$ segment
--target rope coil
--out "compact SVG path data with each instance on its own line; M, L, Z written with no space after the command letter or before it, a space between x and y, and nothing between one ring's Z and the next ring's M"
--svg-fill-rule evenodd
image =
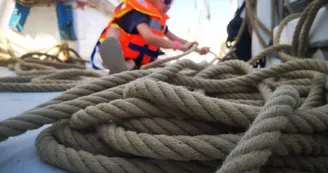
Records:
M4 48L7 53L13 57L9 59L0 59L0 62L9 67L7 68L16 72L17 77L8 77L0 78L0 92L41 92L64 91L74 87L79 84L88 82L94 78L98 78L104 76L99 73L83 70L86 68L85 64L87 61L83 60L79 54L74 50L68 47L67 43L55 46L47 50L46 53L40 52L33 52L27 53L15 59L15 54L6 40L4 40ZM59 55L63 53L67 57L61 60ZM49 53L57 48L57 52L53 55ZM73 52L75 57L70 56L69 52Z
M38 135L36 142L36 147L41 159L50 164L71 172L84 173L94 172L115 173L236 173L246 172L267 173L328 173L328 138L326 134L328 127L328 62L320 60L300 59L293 54L295 45L277 45L268 48L248 62L233 60L222 62L215 65L205 64L196 64L189 60L181 60L162 69L132 71L101 77L92 73L84 72L89 76L99 78L88 82L79 84L53 99L19 115L0 122L0 142L22 134L27 131L39 128L46 124L53 124ZM33 78L33 74L16 78L1 78L0 82L24 82L29 81L42 83L58 79L64 76L76 76L69 79L63 80L61 84L69 84L79 79L77 70ZM285 63L267 69L253 69L252 64L262 57L273 52L278 52ZM315 0L305 13L316 10L314 3L323 4L321 0ZM37 68L47 71L54 69L38 64Z
M325 163L327 138L321 134L328 129L326 92L327 93L327 61L301 60L291 61L270 69L254 70L249 64L239 61L229 61L205 68L187 60L182 60L161 70L153 71L149 70L133 71L107 76L71 89L54 99L20 115L0 122L1 141L10 136L15 136L50 123L55 124L38 135L36 145L41 158L47 162L72 172L89 172L93 171L114 172L210 172L215 172L217 165L222 165L217 172L239 172L259 170L263 172L284 170L310 172L327 172L316 164L312 167L288 165L288 159L299 159L299 165L306 159L314 159L321 163ZM224 98L239 100L267 100L260 105L243 104L222 99ZM222 90L235 93L231 86L239 86L238 92L247 94L226 95L222 98L219 97ZM234 78L212 79L218 75L236 74ZM188 68L196 72L194 76L185 76L183 70ZM265 79L272 80L282 85L267 86ZM202 88L206 95L192 91L191 88ZM253 98L248 95L251 90L259 95ZM309 90L304 90L293 86L308 86ZM242 69L237 76L235 69ZM289 79L298 76L294 81ZM199 78L197 73L204 78Z

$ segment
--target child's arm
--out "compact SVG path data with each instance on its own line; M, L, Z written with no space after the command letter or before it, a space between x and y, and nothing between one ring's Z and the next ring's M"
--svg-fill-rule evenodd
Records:
M173 40L180 42L181 44L185 44L189 42L188 41L181 38L177 36L168 30L167 34L166 32L166 38L167 36L170 40L175 41ZM204 55L208 53L210 51L209 47L204 47L200 48L197 52L201 55ZM198 42L194 42L192 43L196 43Z
M171 40L171 41L175 41L173 40L180 42L181 44L185 44L189 41L187 41L177 36L170 31L168 31L165 36Z
M176 44L173 41L167 40L163 38L152 33L152 32L149 27L146 23L142 23L138 25L137 24L137 29L140 34L145 40L148 43L155 46L167 49L174 49L176 48ZM191 48L194 43L186 42L188 43L181 44L178 48L179 50L184 51L185 51Z

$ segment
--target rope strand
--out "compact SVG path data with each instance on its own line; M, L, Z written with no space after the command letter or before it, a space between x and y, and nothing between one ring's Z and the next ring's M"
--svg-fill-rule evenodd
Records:
M0 141L4 141L11 137L21 135L29 130L37 129L47 124L53 124L41 132L36 139L36 146L39 157L47 163L71 172L82 173L96 172L109 173L201 173L239 173L243 172L270 173L326 173L328 168L328 138L326 134L328 127L328 83L327 79L328 69L328 61L303 59L297 55L306 55L307 50L299 52L299 49L308 47L303 38L309 30L310 20L324 1L314 0L301 16L294 38L295 45L278 45L283 26L299 15L290 16L280 26L274 45L247 62L235 60L221 62L215 65L194 63L190 60L180 60L163 68L132 71L106 76L80 69L72 70L59 70L57 66L49 66L48 62L37 63L27 58L15 60L14 70L22 76L16 78L8 77L0 79L0 86L7 90L44 91L55 90L49 86L55 84L58 89L68 90L57 97L19 115L0 122ZM251 66L260 58L276 51L285 63L269 68L255 69ZM24 82L33 82L27 89ZM23 86L14 87L18 83ZM249 8L251 1L247 1ZM43 74L38 75L35 71Z

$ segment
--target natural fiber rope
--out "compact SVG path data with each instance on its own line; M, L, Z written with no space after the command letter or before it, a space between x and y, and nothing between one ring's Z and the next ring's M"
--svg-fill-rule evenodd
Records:
M302 14L297 14L299 13L289 15L282 21L281 22L273 40L274 45L266 49L258 55L250 60L249 61L250 64L254 64L257 60L265 56L267 51L270 52L271 49L279 49L279 48L292 51L293 56L289 54L284 51L278 51L277 53L283 62L294 60L300 58L304 58L307 56L305 52L308 46L308 38L310 29L317 13L321 7L328 3L327 0L313 0L307 7ZM291 21L299 17L300 15L300 19L296 27L293 37L292 46L284 45L286 46L279 45L281 34L285 26ZM296 48L298 51L298 53L295 52Z
M259 58L273 52L289 53L293 46L283 45L273 45L247 63L242 61L232 60L213 65L196 64L189 60L182 60L161 69L130 71L103 77L89 82L80 84L66 91L59 96L20 115L0 122L0 141L19 135L47 124L54 124L41 132L36 141L37 150L42 160L50 164L71 172L146 173L212 173L216 171L220 173L252 172L271 173L324 173L328 172L328 138L326 134L328 127L328 83L327 79L328 69L328 61L304 59L293 59L274 67L263 69L254 69L251 64ZM78 83L80 70L75 70L34 78L29 76L17 78L1 78L0 82L24 82L28 81L53 83L52 79L56 80L66 76L75 76L70 79L63 79L62 84ZM35 69L52 70L51 68L32 64ZM84 72L84 76L100 77L92 73Z
M245 16L242 23L236 36L234 39L234 43L230 49L229 52L226 53L222 59L225 60L229 58L230 56L235 57L236 57L235 53L236 49L236 47L239 43L242 37L244 31L245 31L247 24L249 20L249 12L250 8L246 9L246 11Z
M174 56L163 59L159 59L153 62L146 65L141 66L141 69L145 69L161 67L166 63L172 61L177 60L191 53L197 51L195 52L199 51L198 46L197 44L194 44L190 49L186 51L181 54ZM215 56L214 57L214 58L211 63L218 59L217 55L214 53L212 52L208 52L210 53Z
M327 0L314 0L306 7L304 11L300 17L300 19L296 27L294 32L292 46L293 44L293 55L296 56L296 55L302 58L306 58L305 52L308 47L308 40L309 32L315 17L320 8L327 4Z
M10 91L15 92L39 92L60 91L64 91L73 87L79 84L91 81L83 79L86 77L98 78L103 76L100 74L92 71L78 70L60 70L48 64L52 64L56 67L63 68L83 68L80 66L76 66L68 64L53 62L43 62L48 65L44 65L35 62L41 62L40 60L36 60L32 61L33 63L28 61L18 60L13 69L19 77L10 77L11 79L10 81L6 80L8 77L0 78L0 92L6 92ZM25 80L19 80L26 76ZM24 70L24 68L31 69L33 70ZM31 84L25 84L29 82Z
M306 52L308 45L308 40L309 32L316 16L316 15L320 8L327 4L327 0L313 0L307 7L301 15L300 19L296 27L293 37L292 45L291 50L292 50L291 54L280 51L278 53L279 57L281 58L283 62L299 58L303 58L307 57ZM252 0L246 0L246 17L248 17L250 26L253 28L254 32L257 36L262 46L267 47L263 39L260 35L256 26L256 24L264 30L268 35L272 35L270 31L263 25L260 20L256 18L258 16L253 12L252 5ZM289 22L299 17L301 14L292 14L287 17L281 22L277 32L273 40L273 44L275 45L279 43L280 37L283 29L287 24ZM241 27L239 32L243 32L244 28ZM257 59L264 57L257 55L256 58ZM227 56L233 53L233 51L227 54ZM256 62L251 61L253 65Z
M268 46L259 32L258 27L260 27L264 32L270 36L272 35L272 33L261 21L257 16L255 11L254 10L252 6L253 4L253 0L245 0L246 4L246 14L248 18L249 25L252 29L256 35L259 40L260 44L265 48Z
M36 129L45 124L54 123L52 127L48 128L38 136L36 145L41 158L47 162L72 172L209 172L214 172L218 164L223 163L218 172L236 172L260 170L264 172L276 171L299 172L323 172L327 171L316 164L310 169L301 165L297 167L288 164L292 156L307 159L321 159L320 163L325 162L328 138L320 134L328 129L327 103L325 99L328 65L325 61L304 60L292 61L269 69L253 70L251 66L240 61L228 61L214 66L200 67L188 60L183 60L159 70L153 71L146 70L126 72L105 77L76 87L67 91L60 96L36 108L26 112L19 116L0 122L0 133L2 140L10 136L16 136L28 130ZM208 96L218 93L222 90L233 91L232 86L241 86L240 92L247 92L254 89L256 93L268 98L265 105L253 105L238 103L221 99L219 94L217 98ZM271 86L271 92L259 93L256 88L260 89L264 79L274 79L275 83L310 86L310 90L305 93L305 99L300 99L299 89L288 86L279 87ZM205 78L183 75L182 70L187 68L196 71ZM212 79L219 71L222 75L233 73L239 77L225 79ZM185 88L168 84L185 86L189 88L203 88L207 96L190 91ZM226 98L244 100L253 98L248 96L228 95L221 98ZM91 127L96 127L95 131L84 131ZM279 162L278 157L282 160L287 159L285 164ZM263 100L258 96L252 99ZM291 77L299 77L291 81ZM97 131L99 135L93 135Z
M85 68L85 61L82 60L79 54L72 49L68 48L65 44L61 46L55 46L55 48L60 48L56 56L47 53L37 52L31 52L23 55L19 58L12 57L12 58L3 61L3 65L8 65L8 68L15 71L18 77L8 77L0 78L0 92L43 92L60 91L64 91L82 83L88 82L92 79L101 77L103 76L96 72L81 70ZM66 51L68 50L73 52L77 58L69 57L68 61L71 63L64 62L60 60L58 56L61 51ZM13 52L7 42L5 46L7 53ZM45 58L45 61L34 57L39 57ZM82 69L80 70L74 70L76 69Z
M62 72L58 69L69 68L75 68L84 69L85 65L72 64L60 62L59 57L58 59L59 51L56 55L51 55L47 53L37 52L33 52L22 55L20 58L11 58L10 61L3 61L8 64L8 68L15 71L17 75L22 76L29 76L34 77L43 76L48 77L49 74L57 73L61 74ZM0 91L30 92L41 91L45 92L50 91L60 91L69 89L84 81L77 82L77 81L68 80L62 81L64 80L44 80L46 78L42 78L43 80L31 80L32 85L9 83L0 83ZM158 60L145 66L142 66L142 69L161 67L165 63L173 60L177 60L186 55L198 50L196 43L192 48L180 55L172 57L167 58L162 60ZM48 53L52 49L58 48L63 51L66 51L66 49L73 52L80 59L70 58L70 61L79 61L84 63L87 61L82 61L78 53L72 49L69 49L66 44L62 46L56 46L52 48L47 51ZM56 61L45 60L41 60L33 58L35 56L45 56L46 59L51 59ZM95 73L90 76L96 77L100 77L100 75L96 73L92 72L88 72L88 74ZM81 70L77 75L79 76L84 75L84 71ZM63 79L67 78L71 78L71 76L63 76ZM28 68L28 70L23 70L24 67ZM216 56L212 51L211 53L216 57ZM70 75L69 71L68 73L63 74ZM12 63L16 63L17 63L13 66ZM61 83L57 85L55 83Z
M306 54L308 46L308 40L309 34L312 24L313 23L317 13L318 13L319 9L325 5L328 1L326 0L316 0L310 10L308 15L307 13L307 18L304 23L302 30L300 34L298 52L297 56L304 58L307 56Z
M64 91L82 83L85 83L91 81L79 77L87 77L98 78L103 76L92 71L74 70L63 70L56 73L51 74L36 78L28 77L10 77L0 78L0 91L5 92L11 91L12 92L43 92L60 91ZM30 84L24 84L26 83L32 83Z
M235 41L234 45L230 48L230 51L221 59L225 60L232 59L228 57L233 55L234 59L238 59L237 58L235 54L236 49L235 48L240 41L241 39L241 37L246 28L246 27L248 23L248 32L251 33L253 33L251 31L252 29L259 40L260 44L265 48L267 48L268 45L265 42L258 29L258 27L262 29L267 35L272 36L273 34L272 35L273 32L264 25L258 17L255 11L252 6L253 4L254 6L253 0L245 0L246 6L246 10L245 17L239 29L237 36L235 37ZM273 6L272 5L271 12L272 14L275 10ZM274 17L272 17L272 22L273 22L274 21ZM257 56L259 58L263 58L258 56ZM273 27L273 23L272 23L272 27ZM271 3L273 2L272 0Z
M185 56L197 50L198 45L196 44L192 46L192 48L185 52L179 55L163 59L160 59L146 65L144 65L140 68L143 69L155 68L167 62L180 59L180 58Z

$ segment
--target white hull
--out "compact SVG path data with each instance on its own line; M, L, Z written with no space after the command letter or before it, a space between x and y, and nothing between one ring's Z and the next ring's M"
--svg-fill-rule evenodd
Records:
M15 50L22 54L30 51L48 48L61 43L57 21L56 8L54 4L45 6L40 6L32 7L29 15L27 19L22 33L19 33L9 28L8 24L15 5L15 0L0 0L0 36L5 37L14 43L13 46ZM76 7L75 1L72 1L75 32L77 37L77 41L68 41L70 47L77 50L84 59L89 60L92 50L98 39L99 35L107 25L110 19L109 15L95 8L86 5L83 9Z

